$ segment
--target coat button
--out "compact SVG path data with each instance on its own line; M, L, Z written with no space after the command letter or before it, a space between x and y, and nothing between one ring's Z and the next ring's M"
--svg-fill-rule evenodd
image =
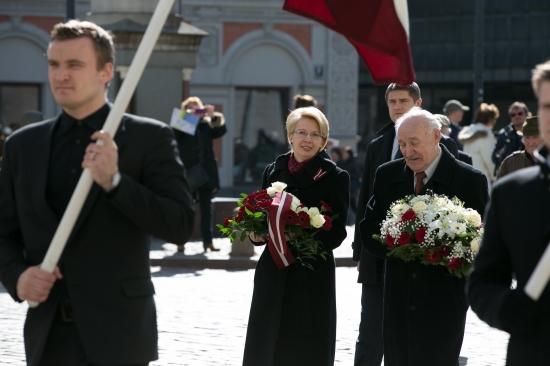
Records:
M410 306L410 310L414 310L413 311L415 310L415 306Z
M412 275L412 278L416 278L416 274L414 272Z

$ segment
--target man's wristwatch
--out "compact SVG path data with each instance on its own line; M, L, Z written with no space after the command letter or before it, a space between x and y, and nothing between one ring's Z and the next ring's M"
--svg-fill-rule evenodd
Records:
M121 175L120 172L118 172L112 177L111 187L107 190L105 191L108 193L114 190L119 184L121 179Z

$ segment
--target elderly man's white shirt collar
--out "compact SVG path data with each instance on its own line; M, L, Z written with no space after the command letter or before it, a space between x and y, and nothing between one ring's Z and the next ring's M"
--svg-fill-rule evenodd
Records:
M434 160L425 170L426 177L423 179L424 183L428 183L427 182L431 177L435 171L441 159L442 154L441 147L438 146L439 150L438 156L434 159ZM414 184L416 187L416 171L414 174Z

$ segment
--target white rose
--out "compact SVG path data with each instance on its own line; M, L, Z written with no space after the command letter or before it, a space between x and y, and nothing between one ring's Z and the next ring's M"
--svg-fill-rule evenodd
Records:
M273 183L272 183L271 187L275 188L276 191L283 191L287 186L287 184L282 182L275 182Z
M311 226L315 227L316 228L320 228L324 225L325 221L325 219L322 214L318 214L314 216L313 216L310 221Z
M301 203L299 199L297 197L293 196L292 195L291 210L297 213L300 211L300 207Z
M391 210L392 214L395 216L400 216L405 212L409 210L410 208L411 207L406 204L396 204Z
M274 197L274 196L277 191L274 187L269 187L268 189L267 187L267 193L270 195L268 196Z
M421 201L419 201L415 203L412 208L413 209L416 214L417 212L417 214L426 210L427 209L427 205L423 202Z
M299 209L299 211L302 211L307 213L309 209L310 208L305 207L301 207L303 208Z
M467 211L467 212L465 215L469 223L475 227L480 227L482 223L481 217L478 212L474 210L469 210L471 211Z
M318 208L314 207L311 208L309 208L308 212L308 216L309 214L310 218L312 218L320 214L320 212Z
M478 253L480 244L480 242L479 238L474 238L470 243L470 247L473 252Z

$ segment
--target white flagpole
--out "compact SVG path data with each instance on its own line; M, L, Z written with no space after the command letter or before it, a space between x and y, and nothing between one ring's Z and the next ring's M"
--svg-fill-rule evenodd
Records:
M133 94L167 18L175 0L159 0L150 22L134 57L124 81L102 129L111 136L115 135L124 112ZM43 270L53 273L82 208L92 186L93 180L89 169L85 169L80 178L50 245L41 266ZM37 302L27 301L31 308L38 306Z
M549 243L542 256L529 279L525 287L525 292L529 297L535 301L539 299L547 284L550 278L550 243Z

